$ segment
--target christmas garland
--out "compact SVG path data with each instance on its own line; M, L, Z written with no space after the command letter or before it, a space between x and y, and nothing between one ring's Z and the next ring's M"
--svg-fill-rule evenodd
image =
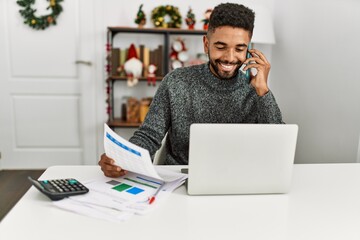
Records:
M19 10L19 12L25 19L24 23L37 30L43 30L51 25L56 25L56 20L59 15L62 11L63 9L59 2L61 2L64 0L46 0L50 2L50 3L47 9L51 9L52 10L51 14L46 15L37 17L34 13L38 10L32 8L31 5L35 3L35 0L17 0L17 4L24 8L23 10Z
M155 27L172 28L181 28L182 20L182 18L178 8L170 5L165 5L167 6L160 6L154 9L153 9L151 18L155 26ZM169 21L166 21L166 16L170 17Z

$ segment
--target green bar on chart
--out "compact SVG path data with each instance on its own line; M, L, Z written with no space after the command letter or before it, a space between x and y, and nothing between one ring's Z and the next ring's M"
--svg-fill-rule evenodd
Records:
M121 184L116 186L111 189L113 189L118 191L121 192L132 187L133 186L131 186L127 184L123 183Z

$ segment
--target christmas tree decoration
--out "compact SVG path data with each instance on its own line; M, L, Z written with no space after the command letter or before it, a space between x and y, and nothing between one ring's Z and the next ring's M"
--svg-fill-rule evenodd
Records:
M189 7L189 9L187 13L187 18L185 20L188 27L188 29L192 30L193 28L194 30L194 26L196 22L195 15L192 11L191 7Z
M138 27L141 28L146 24L146 16L142 9L143 5L144 4L141 4L137 13L136 20L135 18L135 23L138 24Z
M37 10L31 7L35 2L35 0L18 0L17 3L20 6L24 8L25 9L19 10L19 12L25 19L24 23L37 30L43 30L50 26L51 25L56 25L56 21L59 15L63 10L62 6L58 3L64 1L62 0L46 0L49 1L49 5L46 9L51 9L52 12L50 14L42 16L36 16L36 14L35 14Z
M109 73L110 75L111 70L111 66L108 64L106 64L105 69L108 75Z
M210 21L210 16L213 10L211 9L207 9L205 13L204 14L205 19L202 20L203 24L204 22L203 29L206 30L208 29L209 19Z
M106 46L106 59L108 63L110 62L111 58L111 47L110 43L108 43L104 46ZM108 75L109 73L110 75L111 69L111 68L110 64L106 64L105 69Z
M155 27L168 28L181 28L182 20L182 18L178 8L171 5L167 5L165 6L160 6L153 9L151 18Z
M111 44L109 43L106 44L106 50L108 54L111 50Z
M131 87L135 86L138 82L138 78L141 76L143 68L143 64L138 58L135 46L136 45L132 44L131 45L128 51L127 61L124 64L124 69L128 78L127 80L127 84L130 88Z
M172 43L171 47L171 51L170 55L171 65L172 69L175 69L184 66L184 64L188 59L189 58L187 50L185 44L184 40L180 38L178 38Z
M153 64L150 64L148 67L147 83L149 87L151 85L156 86L156 77L155 73L157 69L157 66Z

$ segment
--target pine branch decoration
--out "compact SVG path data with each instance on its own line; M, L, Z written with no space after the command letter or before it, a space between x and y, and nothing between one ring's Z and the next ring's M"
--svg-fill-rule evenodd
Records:
M36 9L32 8L32 6L35 2L35 0L17 0L17 4L24 9L19 10L20 15L24 17L24 24L28 25L33 28L37 30L43 30L52 25L56 25L56 21L59 15L63 10L62 6L59 3L64 1L62 0L47 0L49 3L49 7L48 5L47 9L51 9L51 13L47 15L40 16L36 16Z

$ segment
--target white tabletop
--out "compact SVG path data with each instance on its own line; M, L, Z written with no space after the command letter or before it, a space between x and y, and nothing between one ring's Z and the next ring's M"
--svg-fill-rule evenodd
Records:
M286 240L293 239L319 240L360 239L360 164L306 164L295 165L292 188L290 194L270 195L205 196L188 196L184 185L176 190L167 201L161 204L158 209L145 216L135 216L124 222L116 223L91 218L62 210L53 206L48 198L32 187L9 213L0 224L0 240L39 239L87 239L154 239L158 240L167 239L266 239ZM102 174L98 166L55 166L46 170L41 178L44 179L74 177L81 181L93 178ZM170 166L177 171L182 167Z

